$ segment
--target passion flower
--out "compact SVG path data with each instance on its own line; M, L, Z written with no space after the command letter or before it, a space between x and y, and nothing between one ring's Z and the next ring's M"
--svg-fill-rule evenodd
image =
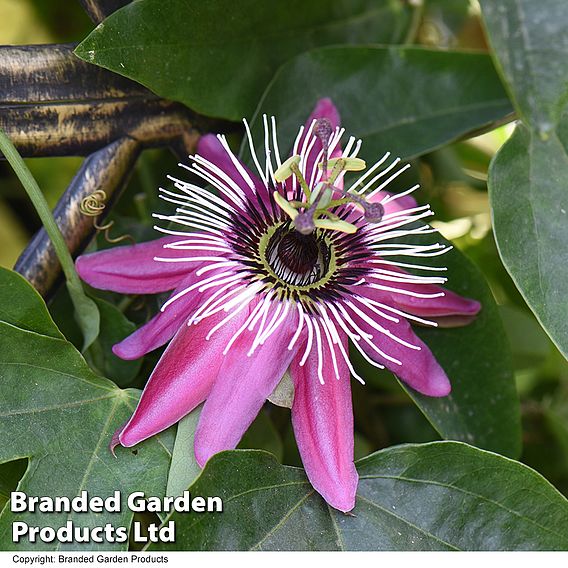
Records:
M345 512L353 508L358 477L353 462L353 416L349 375L361 381L349 360L348 341L374 366L389 369L412 388L428 396L446 396L450 391L450 381L426 345L415 335L409 321L431 326L445 320L453 326L469 322L480 309L480 304L440 288L442 269L408 258L425 258L446 252L446 245L409 243L407 239L434 231L422 221L431 214L429 206L418 206L410 195L418 186L397 194L386 193L387 185L410 166L399 167L398 158L387 165L388 152L347 187L343 186L346 172L362 171L366 164L357 157L362 143L351 136L342 151L338 112L329 99L323 99L299 131L289 159L283 161L279 151L275 120L264 117L264 148L262 159L256 153L249 128L245 125L254 172L239 161L223 136L204 135L187 169L216 191L173 177L174 189L161 189L162 198L177 205L175 214L155 216L167 224L156 228L169 236L152 242L116 248L80 257L76 263L80 276L93 287L127 293L154 293L175 290L155 318L113 348L123 359L134 359L170 341L148 382L132 418L116 434L112 443L130 447L170 426L205 401L195 436L195 455L201 466L219 450L233 449L288 370L293 384L292 422L302 460L311 483L330 505Z

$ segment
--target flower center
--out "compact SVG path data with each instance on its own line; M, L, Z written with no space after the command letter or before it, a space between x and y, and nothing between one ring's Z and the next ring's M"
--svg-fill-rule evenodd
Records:
M329 273L332 256L331 245L317 232L305 235L300 233L289 223L285 223L275 228L274 232L269 236L264 253L265 260L276 278L287 285L295 287L302 287L311 286L318 283Z

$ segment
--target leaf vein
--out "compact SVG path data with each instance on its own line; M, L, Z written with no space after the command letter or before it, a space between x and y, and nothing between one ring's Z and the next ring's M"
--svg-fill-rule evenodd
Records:
M519 518L523 519L547 532L564 539L566 538L566 534L558 533L549 528L542 525L530 518L523 515L517 511L511 509L500 503L483 495L453 485L431 480L424 480L399 476L377 475L370 475L368 476L362 476L361 479L392 479L400 481L405 481L411 483L427 484L434 485L457 491L465 494L485 501L494 505Z
M433 534L422 528L414 524L408 520L396 514L384 507L360 495L357 495L357 498L366 502L376 508L393 517L397 519L403 523L413 528L419 532L447 546L453 550L462 550L457 547L447 542Z

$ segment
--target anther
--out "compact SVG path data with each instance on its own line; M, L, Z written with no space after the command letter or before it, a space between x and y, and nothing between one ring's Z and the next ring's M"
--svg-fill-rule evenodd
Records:
M284 182L293 175L295 176L306 196L309 198L311 191L300 169L299 164L301 159L299 155L294 155L286 160L276 171L274 174L274 178L279 184Z
M346 170L347 171L363 171L366 167L366 162L360 158L354 157L340 157L328 160L328 168L332 168L339 164L340 166L340 171ZM322 166L320 163L319 167L321 170Z
M296 165L297 166L300 161L300 156L294 155L289 158L278 168L274 174L274 177L277 182L281 183L293 175L293 166Z

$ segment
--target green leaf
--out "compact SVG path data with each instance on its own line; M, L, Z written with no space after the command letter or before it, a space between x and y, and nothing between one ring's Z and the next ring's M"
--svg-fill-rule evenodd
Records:
M560 351L568 358L568 252L566 246L568 239L568 193L566 189L568 182L568 117L566 117L546 141L536 134L532 135L524 126L518 125L511 139L506 143L495 157L490 168L488 180L496 240L499 251L504 264L527 303Z
M112 347L135 331L137 326L126 317L124 313L113 304L95 296L91 296L100 313L100 331L98 337L91 345L84 355L91 368L110 379L122 388L130 385L140 370L142 363L142 359L132 360L124 360L113 354ZM49 309L57 325L67 340L74 344L78 348L82 345L81 332L73 315L73 305L66 289L62 286L50 303Z
M568 67L566 63L568 56L568 37L566 30L568 23L568 12L565 0L541 0L537 2L533 0L480 0L484 18L490 41L497 56L497 61L511 90L520 114L535 129L545 136L553 129L560 119L561 113L568 100Z
M518 125L514 135L493 159L489 175L489 185L496 241L503 262L519 290L545 330L562 353L568 358L568 285L565 246L568 230L568 198L565 189L568 178L568 116L563 112L568 102L568 68L565 63L568 53L568 39L565 33L568 17L565 1L547 0L537 3L526 0L507 0L498 4L487 1L482 2L486 24L504 74L526 126Z
M568 536L564 528L568 522L568 502L540 475L522 464L460 443L439 442L430 444L400 446L378 452L357 462L360 479L354 516L347 516L328 507L310 485L300 469L279 465L268 453L250 451L224 452L213 457L190 489L192 495L221 496L225 506L222 514L189 515L174 513L168 517L177 523L176 544L152 544L151 550L506 550L568 550Z
M168 478L166 494L170 496L177 496L182 494L196 479L202 470L195 458L194 449L194 438L202 407L200 406L185 417L178 423L176 436ZM282 460L283 446L280 437L266 410L262 410L246 432L239 444L239 448L263 449L273 454L278 460Z
M82 283L77 278L67 280L67 288L75 309L75 318L84 336L83 351L85 351L91 346L98 336L100 329L100 315L96 304L92 298L88 297L85 293Z
M182 0L139 0L114 13L95 29L74 51L81 58L131 78L145 85L161 96L182 102L203 114L237 120L252 113L262 92L280 64L301 52L322 45L346 43L399 42L405 34L408 20L408 9L405 2L394 0L378 3L373 0L273 0L269 4L263 0L243 0L236 6L233 0L210 0L206 2Z
M554 456L556 464L565 466L562 469L565 473L568 468L568 421L566 405L567 401L558 401L564 404L557 404L555 408L545 408L543 413L546 424L549 430L553 435L556 442L560 450L559 455Z
M270 396L268 397L268 401L277 406L288 408L292 408L294 396L294 385L289 370L287 370L278 384Z
M17 490L17 485L27 468L27 459L19 459L9 462L0 464L0 511L10 499L11 492Z
M404 47L351 47L346 46L315 49L299 56L282 66L266 90L253 120L253 131L256 145L262 145L262 114L275 115L278 120L278 132L282 148L291 148L298 129L306 120L318 99L329 96L337 107L347 134L362 138L363 145L360 156L374 164L387 150L404 158L425 153L506 116L512 108L489 56L479 53L454 52Z
M464 35L471 41L464 32L468 24L468 20L472 19L472 15L471 4L469 0L429 0L423 3L424 10L421 24L418 31L418 42L430 45L434 44L438 47L455 47L463 44Z
M521 450L521 430L519 402L514 380L509 343L493 296L480 270L456 248L446 254L428 259L430 265L448 267L446 287L464 296L476 299L482 304L482 309L474 321L466 326L458 328L417 328L418 335L425 341L450 378L453 390L448 397L434 398L423 396L409 388L405 388L435 428L444 438L462 441L515 458L519 457ZM431 241L444 242L437 234Z
M546 358L550 356L552 346L548 338L542 328L528 310L522 310L513 306L507 305L499 306L500 314L508 336L510 341L515 369L524 369L541 365L545 362Z
M38 314L45 319L45 306L38 306L38 296L31 286L8 270L0 269L0 289L10 285L14 297L18 297L20 310L3 311L0 317L0 437L0 464L19 458L29 458L29 464L18 488L30 495L75 496L85 489L90 495L109 496L119 489L124 497L136 490L159 496L165 493L167 472L173 440L169 431L137 446L136 450L118 449L117 458L113 457L108 448L113 432L128 419L137 402L138 391L122 391L108 380L98 377L91 371L78 351L68 342L58 337L45 324L36 326ZM50 526L56 528L71 520L79 526L99 526L109 522L116 526L129 526L132 515L123 502L122 513L83 514L13 513L6 506L0 515L0 546L1 550L26 549L82 548L81 544L40 543L33 545L26 541L18 544L12 543L12 523L16 520L27 522L31 526ZM113 550L126 549L128 543L102 544L90 543L89 548Z
M96 341L91 345L89 353L92 357L97 369L120 386L125 386L131 383L138 373L142 364L142 359L132 360L123 360L112 353L112 346L124 339L135 331L137 326L132 322L114 305L99 298L94 298L100 313L100 333Z
M22 329L33 331L57 339L64 339L63 335L59 330L50 315L42 298L29 284L22 276L15 272L0 268L0 296L3 300L0 304L0 321L7 322Z

